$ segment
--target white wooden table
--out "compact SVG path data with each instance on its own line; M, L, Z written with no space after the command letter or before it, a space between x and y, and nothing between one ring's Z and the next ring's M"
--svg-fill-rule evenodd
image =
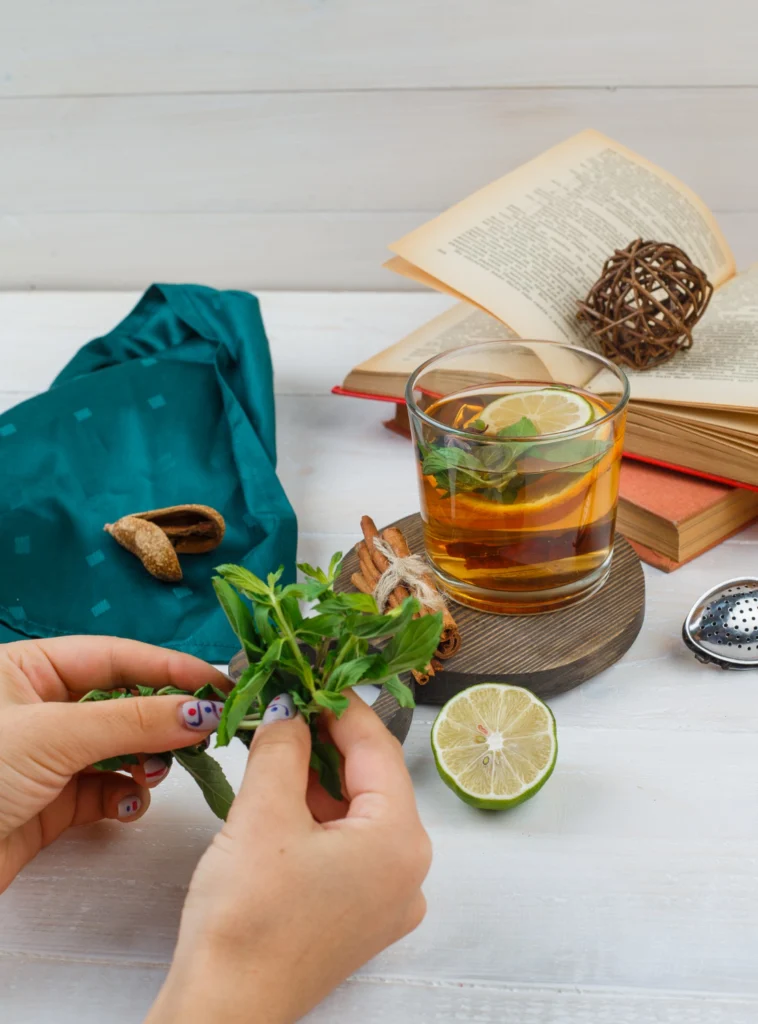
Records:
M689 606L704 588L732 575L758 570L758 530L752 528L669 577L647 567L647 617L642 633L621 664L553 703L561 741L557 770L538 798L504 815L484 815L463 805L438 780L427 742L435 710L421 706L405 747L423 818L434 842L435 861L426 888L430 911L421 929L365 967L309 1019L316 1023L361 1021L365 1024L428 1024L452 1020L497 1024L650 1024L746 1024L758 1018L758 676L723 673L698 665L680 644L680 625ZM217 825L189 780L177 770L156 793L150 813L137 827L107 825L73 832L35 860L0 901L0 1019L6 1024L129 1024L140 1021L167 970L187 880ZM415 477L409 445L380 426L384 406L329 395L348 368L446 307L448 300L437 295L270 294L261 297L277 373L280 477L300 517L300 556L316 564L355 542L361 513L386 522L416 508ZM137 300L134 294L5 294L0 294L0 411L42 389L81 344L113 326ZM242 771L242 748L220 754L234 782Z

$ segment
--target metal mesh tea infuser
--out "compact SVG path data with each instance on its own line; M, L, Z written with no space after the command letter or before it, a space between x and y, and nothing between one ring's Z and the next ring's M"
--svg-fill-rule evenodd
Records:
M758 668L758 579L749 577L728 580L709 590L698 600L689 613L683 625L683 640L700 662L717 665L724 669Z

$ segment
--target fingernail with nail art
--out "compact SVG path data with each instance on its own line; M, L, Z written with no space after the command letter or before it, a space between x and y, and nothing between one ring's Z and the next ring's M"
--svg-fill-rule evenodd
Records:
M142 800L137 796L130 796L121 800L118 805L118 818L125 818L131 817L138 813L142 806Z
M296 712L292 699L288 694L280 694L271 701L267 707L262 720L262 724L267 724L277 721L284 721L294 719Z
M192 700L181 705L181 714L183 723L194 730L203 731L210 731L216 729L220 720L224 705L220 702L207 700Z
M160 757L155 756L146 760L143 765L144 772L146 781L148 785L154 785L161 781L168 775L170 765Z

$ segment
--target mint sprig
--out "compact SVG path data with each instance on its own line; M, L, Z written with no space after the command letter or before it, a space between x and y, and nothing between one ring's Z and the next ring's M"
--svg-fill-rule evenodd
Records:
M164 752L154 756L161 757L169 766L174 759L191 774L199 786L211 810L220 818L225 820L234 797L234 793L220 765L205 752L206 741L200 744ZM80 703L86 702L170 695L177 695L204 700L226 701L227 694L208 682L192 694L173 686L167 686L160 689L139 685L132 689L91 690L80 699ZM101 760L92 766L99 771L118 771L126 767L140 764L136 754L130 753Z
M414 618L421 608L414 597L382 615L371 595L337 592L334 588L341 564L341 555L334 555L327 572L302 562L298 567L307 579L303 583L280 585L281 570L264 581L243 567L232 565L219 566L214 584L230 623L241 642L247 637L245 648L249 665L228 697L217 733L217 745L224 746L238 733L257 729L266 706L278 693L287 692L313 732L312 763L326 789L337 798L341 798L337 750L316 733L316 717L327 709L339 717L349 706L344 690L364 681L385 686L404 707L414 707L413 693L399 678L403 672L426 667L438 645L442 626L441 613ZM313 614L304 618L300 610L300 601L313 601ZM238 601L230 601L227 586L237 593Z
M472 424L470 441L448 436L437 437L431 442L420 442L419 451L423 475L434 477L436 487L446 496L455 493L471 492L501 504L513 503L531 475L540 476L549 471L574 474L589 472L612 447L612 441L589 438L568 438L564 440L524 442L518 444L496 443L509 439L534 438L539 435L535 424L526 416L516 422L499 430L496 436L487 441L480 438L485 424L480 419ZM523 462L528 457L531 466L526 472Z
M248 745L270 700L286 691L312 730L311 764L325 789L337 799L342 799L339 751L317 732L317 717L327 709L340 717L349 705L345 690L364 681L385 686L403 707L414 707L413 693L399 678L403 672L426 667L438 645L443 621L440 613L413 618L421 608L413 597L382 615L371 595L336 592L334 587L341 565L341 554L336 554L325 571L303 563L299 567L307 579L302 583L281 586L282 569L268 575L265 581L237 564L220 566L212 582L220 604L249 661L247 666L229 695L208 683L195 692L194 697L225 702L217 733L217 746L225 746L236 736ZM226 819L234 794L219 764L205 752L206 743L158 754L169 764L173 758L196 780L210 808L219 818ZM160 689L141 686L127 689L89 691L80 702L175 694L190 697L186 691L169 685ZM139 761L134 753L99 761L94 768L114 772ZM313 614L304 618L300 606L303 601L313 602Z

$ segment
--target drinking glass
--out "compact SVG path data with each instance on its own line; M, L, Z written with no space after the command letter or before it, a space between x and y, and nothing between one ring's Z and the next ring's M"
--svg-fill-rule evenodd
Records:
M612 558L619 477L629 386L624 372L605 358L584 349L553 342L524 340L487 342L448 351L425 362L409 378L406 395L417 460L426 553L441 588L456 601L488 612L522 614L552 610L595 593L607 578Z

